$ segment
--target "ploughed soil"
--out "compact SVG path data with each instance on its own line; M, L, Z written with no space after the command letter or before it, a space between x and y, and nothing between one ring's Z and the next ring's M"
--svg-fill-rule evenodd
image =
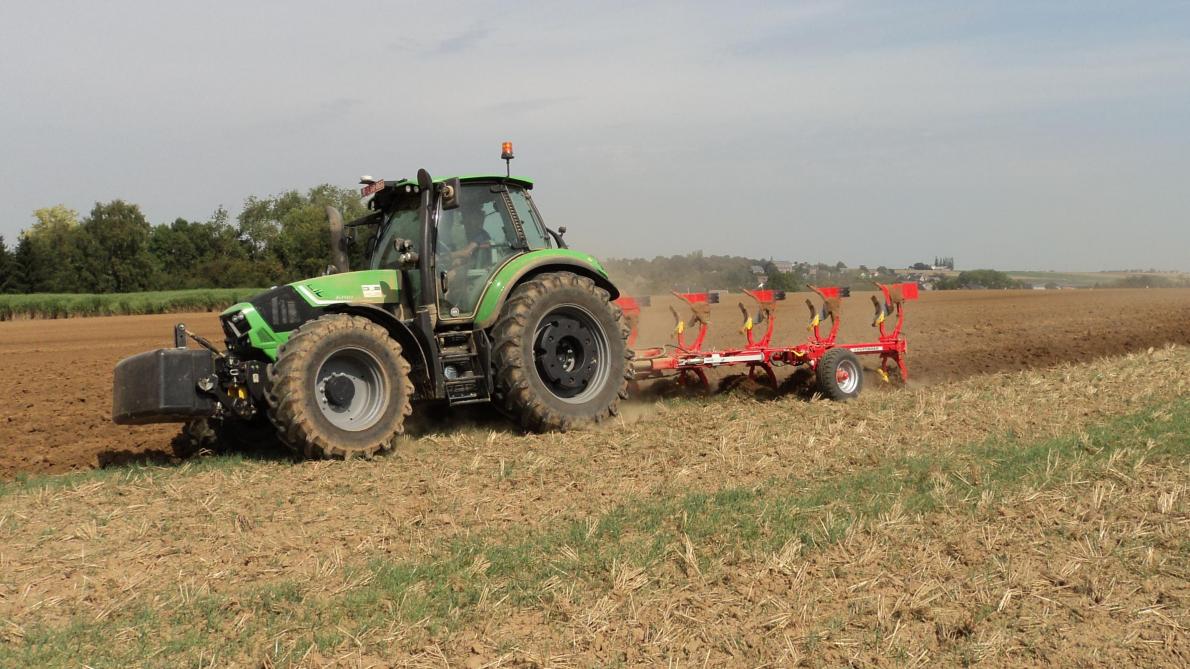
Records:
M215 313L0 322L0 417L0 480L24 473L58 472L170 457L179 425L124 427L110 423L112 371L119 359L145 350L172 345L172 324L183 320L195 331L218 342L221 338ZM1190 344L1190 290L1008 291L923 293L919 300L907 303L905 334L908 340L911 383L928 384L989 372L1010 371L1089 359L1171 343ZM723 348L741 344L739 302L756 311L748 296L732 294L711 309L708 345ZM642 313L638 348L672 343L673 319L667 307L680 304L672 297L657 297ZM856 293L842 301L843 322L839 342L875 341L869 293ZM779 304L774 343L794 344L805 339L809 313L803 301L813 295L798 293ZM683 318L689 318L689 308L678 307ZM1175 370L1153 370L1165 375Z

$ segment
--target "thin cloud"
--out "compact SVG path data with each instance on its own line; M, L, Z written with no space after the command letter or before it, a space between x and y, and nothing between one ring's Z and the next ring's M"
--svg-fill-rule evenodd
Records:
M564 97L548 97L519 99L492 104L484 107L484 111L496 114L510 116L520 116L548 110L579 100L580 98L572 96Z
M492 29L487 26L476 24L466 30L437 39L415 38L405 38L391 44L391 49L398 52L409 53L422 57L453 56L473 51L482 47L492 33Z

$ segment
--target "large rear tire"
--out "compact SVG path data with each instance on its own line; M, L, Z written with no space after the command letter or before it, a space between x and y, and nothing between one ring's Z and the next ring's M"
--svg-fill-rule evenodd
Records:
M588 278L568 272L541 274L516 287L506 302L492 331L496 388L500 408L528 430L540 432L561 431L601 421L617 413L619 402L627 397L628 381L632 378L631 353L626 344L628 331L619 308L609 302L609 294Z
M403 357L401 347L383 327L363 317L330 314L304 324L296 330L281 348L276 363L270 367L269 415L282 441L299 454L309 458L339 458L368 457L391 450L395 437L403 432L405 417L411 413L412 384L409 377L410 365Z

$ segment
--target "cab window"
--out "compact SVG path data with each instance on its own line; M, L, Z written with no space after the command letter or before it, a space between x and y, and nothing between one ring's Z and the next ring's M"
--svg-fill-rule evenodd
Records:
M532 206L526 192L519 188L509 188L509 194L514 208L522 224L528 248L533 249L542 249L551 247L550 239L544 229L544 225L538 218L535 210Z

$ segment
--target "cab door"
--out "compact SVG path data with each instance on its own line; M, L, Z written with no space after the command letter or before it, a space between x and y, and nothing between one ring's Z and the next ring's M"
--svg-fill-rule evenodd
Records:
M509 206L507 187L502 184L482 183L463 183L460 189L458 208L439 211L436 239L436 275L438 279L438 297L440 318L465 319L473 316L480 296L495 271L511 257L523 251L524 243L517 231Z

